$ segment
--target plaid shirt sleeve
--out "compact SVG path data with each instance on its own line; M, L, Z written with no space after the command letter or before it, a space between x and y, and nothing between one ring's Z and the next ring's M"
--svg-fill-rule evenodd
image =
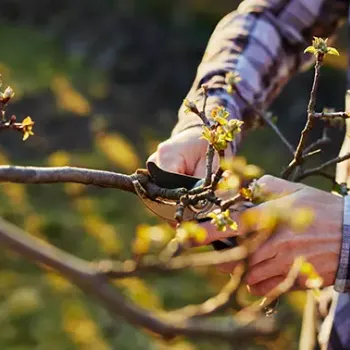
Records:
M244 119L244 131L252 126L254 121L251 113L243 101L236 96L229 95L226 91L224 82L226 73L232 71L236 72L243 78L238 84L238 88L246 100L264 111L295 72L306 62L303 52L304 48L310 44L313 36L327 37L332 35L342 18L347 16L349 0L245 0L241 2L237 10L229 14L220 21L210 39L202 61L198 68L197 74L192 87L187 96L189 100L197 102L199 107L203 97L202 84L207 84L209 88L209 96L207 106L207 112L219 105L224 106L230 113L232 118ZM173 135L186 129L200 125L198 117L192 114L185 114L183 105L179 112L179 120L173 131Z
M334 287L336 291L341 293L346 292L350 292L350 195L344 196L343 230L342 242L340 258L336 280Z

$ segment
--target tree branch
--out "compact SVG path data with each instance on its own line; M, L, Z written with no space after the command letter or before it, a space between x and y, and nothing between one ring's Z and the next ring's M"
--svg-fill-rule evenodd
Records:
M5 165L0 167L0 182L9 182L25 184L40 184L63 183L78 183L116 189L137 194L134 186L133 181L138 180L142 185L148 197L151 198L160 197L175 200L179 199L187 190L182 188L172 189L161 188L151 181L146 172L142 170L131 175L127 175L109 171L91 169L74 167L47 167L15 166Z
M350 153L345 154L347 155L337 157L330 160L317 167L310 169L305 171L296 178L296 181L300 181L304 179L309 176L317 174L317 175L321 175L323 170L328 167L349 159L350 159Z
M161 260L153 256L144 257L138 264L134 260L130 260L123 262L106 260L95 263L100 274L104 275L110 278L121 278L133 276L145 272L164 272L175 271L189 268L209 266L216 266L225 263L243 260L247 255L247 249L243 247L236 247L231 249L222 251L215 251L200 253L186 255L173 257L168 260Z
M0 167L0 182L10 182L26 184L39 184L62 183L70 182L83 184L114 188L134 193L135 191L132 181L133 180L131 176L108 171L97 170L73 167L49 167L15 166L5 165Z
M213 162L215 154L215 150L213 146L212 145L208 143L208 146L206 156L206 175L203 187L206 187L210 185L212 181L212 170Z
M237 94L247 106L251 109L253 113L264 121L275 133L280 139L285 146L286 146L290 153L294 156L295 151L293 146L291 144L286 138L276 125L272 122L270 118L267 118L265 114L259 110L254 106L244 97L236 85L234 89Z
M217 295L209 299L203 303L199 305L188 305L181 309L176 310L171 312L173 314L179 314L187 317L188 318L208 316L226 309L231 305L237 289L240 283L245 270L243 264L238 264L240 265L236 266L231 276L229 281L222 289Z
M314 118L319 119L323 119L321 118L328 119L334 119L339 118L346 119L350 118L350 114L346 112L322 112L320 113L314 113Z
M98 300L111 312L117 315L121 315L129 322L146 328L167 338L177 335L185 335L190 337L211 338L231 340L246 340L257 335L268 335L276 331L274 320L262 318L247 324L240 324L232 318L228 319L211 320L205 319L191 320L169 316L158 317L130 302L114 287L109 283L108 279L86 262L60 250L27 234L12 224L0 219L0 245L10 249L37 264L43 264L55 270L71 281L81 289Z
M323 60L324 55L318 54L315 66L314 80L313 83L308 106L307 111L307 121L301 133L301 136L293 159L286 169L282 173L282 178L288 179L291 174L296 167L302 164L303 160L303 155L306 145L309 134L313 127L314 115L315 111L314 110L316 103L316 96L319 83L320 75L320 70L322 66Z
M244 315L249 317L255 318L257 313L259 313L265 308L272 304L275 301L283 294L289 291L294 285L299 275L303 260L302 258L297 258L294 262L289 271L285 279L268 293L263 299L258 300L249 306L239 311L238 316Z

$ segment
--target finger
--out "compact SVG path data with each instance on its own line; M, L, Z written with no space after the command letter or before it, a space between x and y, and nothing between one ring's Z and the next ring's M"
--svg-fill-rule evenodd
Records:
M263 296L267 295L267 294L281 283L284 281L284 276L276 276L257 284L248 286L252 295L259 296Z
M249 268L252 268L257 265L262 263L263 262L273 258L277 255L278 247L278 236L277 238L278 233L273 233L275 234L271 237L267 238L268 239L264 242L250 255L248 263Z
M239 263L240 262L234 262L230 263L227 263L221 264L217 266L216 267L216 268L219 272L227 274L232 273L235 268Z
M201 159L197 164L194 171L193 176L199 178L204 178L206 175L206 159Z
M283 275L285 274L284 265L280 263L273 257L256 265L249 269L247 274L245 278L245 282L249 285L253 285L258 284L273 277Z
M258 180L258 184L263 186L263 190L268 194L279 195L286 195L297 191L301 189L306 186L304 185L299 183L295 183L279 178L269 175L265 175Z
M235 231L229 228L225 231L219 231L210 221L206 221L206 222L200 224L200 226L204 228L206 231L206 237L204 241L200 244L205 245L211 243L211 242L225 238L237 236L237 231Z
M164 170L172 172L181 173L185 173L186 171L186 164L184 159L182 155L177 153L174 150L171 152L163 148L158 149L160 150L154 153L148 158L147 162L151 161L157 164L157 166Z
M219 240L224 238L233 237L245 234L252 231L252 230L261 231L265 228L265 224L261 221L257 219L255 224L253 228L250 224L246 224L245 218L247 213L251 216L258 218L261 212L261 208L267 204L263 203L257 207L245 210L244 214L235 212L236 213L231 213L232 220L236 222L238 229L234 230L228 228L224 231L220 231L209 221L199 224L206 230L207 234L205 241L204 240L203 244L208 244L214 241Z

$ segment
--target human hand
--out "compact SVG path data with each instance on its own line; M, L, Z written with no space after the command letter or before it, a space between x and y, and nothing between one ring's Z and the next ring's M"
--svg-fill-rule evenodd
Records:
M265 295L285 279L296 257L302 256L313 265L317 272L323 280L323 285L328 286L334 283L338 267L342 235L342 224L343 198L302 184L290 182L267 175L262 177L257 183L264 184L264 190L278 198L264 203L254 208L246 210L259 216L266 210L279 210L286 207L286 203L293 202L293 208L306 207L313 211L314 218L306 232L296 233L289 225L279 224L273 234L255 251L248 258L248 270L245 281L250 287L251 293L257 295ZM204 223L203 226L207 229L208 235L207 243L223 237L223 233L216 231L215 227L209 223ZM243 235L248 232L242 219L244 214L237 218L238 226L238 232L226 232L226 236ZM296 282L295 289L305 289L306 276L299 276ZM264 221L258 219L254 231L261 232L266 229ZM227 264L222 268L227 272L231 272L236 264Z
M194 176L200 178L204 178L206 171L206 154L208 142L200 137L202 133L202 127L194 127L183 131L178 134L159 144L156 152L149 157L148 161L153 161L161 168L168 171ZM218 156L215 154L213 165L214 170L218 165ZM230 151L226 151L226 156L230 155Z

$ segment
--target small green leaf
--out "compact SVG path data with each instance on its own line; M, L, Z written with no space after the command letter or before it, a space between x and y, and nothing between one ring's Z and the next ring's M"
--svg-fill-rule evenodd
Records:
M318 51L312 46L308 46L304 51L304 53L309 53L314 54Z
M226 120L225 118L220 116L216 116L214 119L217 123L221 125L225 125L228 124L227 118Z
M337 49L333 48L334 47L329 47L327 51L327 54L339 56L340 55Z

